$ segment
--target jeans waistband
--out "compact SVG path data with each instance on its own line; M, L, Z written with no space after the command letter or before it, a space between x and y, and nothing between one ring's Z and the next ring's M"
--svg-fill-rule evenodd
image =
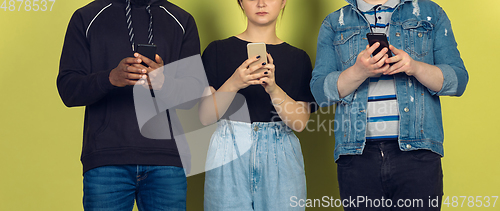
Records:
M396 136L395 138L391 137L389 138L377 138L373 139L367 138L366 140L367 144L369 142L375 142L375 143L384 141L395 142L393 141L397 142L398 140L398 139Z
M372 141L366 141L366 147L385 148L395 148L399 149L399 143L397 139L395 140L390 140Z
M233 127L244 128L248 128L253 130L268 129L275 129L276 131L283 132L292 132L292 129L287 126L283 121L273 122L255 122L251 123L222 119L218 121L218 126L221 127L232 125Z

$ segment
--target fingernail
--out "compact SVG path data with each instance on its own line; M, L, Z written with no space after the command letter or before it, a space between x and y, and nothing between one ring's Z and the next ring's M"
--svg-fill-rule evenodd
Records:
M267 75L268 73L269 72L265 72L263 73Z
M266 62L265 62L263 63L262 64L262 65L266 65Z
M259 55L255 58L260 59L262 57Z

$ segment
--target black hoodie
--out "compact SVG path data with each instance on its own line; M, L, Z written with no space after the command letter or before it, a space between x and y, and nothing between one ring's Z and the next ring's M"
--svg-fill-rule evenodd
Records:
M144 138L140 133L134 108L133 87L129 86L120 88L112 85L109 80L109 75L112 69L116 67L122 59L133 56L133 51L129 39L125 12L126 0L96 0L79 9L73 14L68 27L61 56L59 74L57 80L57 85L61 98L67 107L86 106L83 135L83 146L81 158L84 172L96 167L110 165L162 165L183 167L174 140L161 140ZM194 19L190 14L173 4L165 0L152 1L151 10L153 21L154 42L157 47L157 54L163 59L165 64L195 55L200 54L200 47L198 33ZM144 6L132 4L132 16L135 35L135 43L147 43L149 16Z

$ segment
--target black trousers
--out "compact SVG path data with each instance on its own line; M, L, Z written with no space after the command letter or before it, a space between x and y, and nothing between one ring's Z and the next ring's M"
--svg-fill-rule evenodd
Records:
M443 193L443 176L440 155L427 150L420 150L405 152L400 150L397 141L383 141L379 142L367 142L362 155L342 155L337 162L337 170L340 193L345 211L356 210L382 210L386 211L393 210L440 210Z

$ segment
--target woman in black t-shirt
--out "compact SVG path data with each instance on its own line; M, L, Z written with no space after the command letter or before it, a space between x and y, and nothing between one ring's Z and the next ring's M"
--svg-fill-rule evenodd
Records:
M205 50L202 57L210 87L208 88L200 106L200 119L205 126L218 121L218 127L212 137L207 157L206 168L204 208L208 210L304 210L304 207L292 206L294 201L306 198L306 185L303 159L299 141L292 130L300 132L305 128L311 112L310 105L314 100L309 87L312 69L310 59L306 52L290 45L279 39L276 34L276 22L281 10L286 6L286 0L237 0L248 19L247 29L241 34L222 40L212 42ZM266 43L268 61L249 68L250 64L258 61L259 57L247 58L247 43L260 42ZM246 115L240 111L248 109Z

